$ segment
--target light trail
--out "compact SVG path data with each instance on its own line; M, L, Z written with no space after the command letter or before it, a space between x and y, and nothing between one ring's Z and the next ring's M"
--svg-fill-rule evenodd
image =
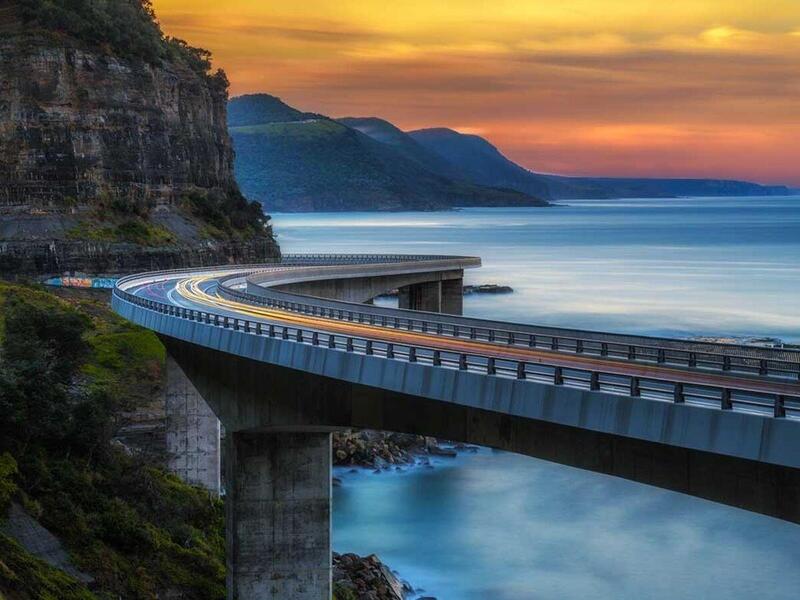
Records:
M179 295L193 304L205 307L209 312L221 308L238 315L274 322L278 324L300 327L338 335L365 338L377 341L495 358L578 370L599 371L612 375L632 376L647 379L728 388L758 393L800 396L800 384L765 380L719 373L714 373L586 356L570 355L539 349L508 346L469 339L446 337L429 333L406 331L361 323L343 322L332 319L294 313L285 310L262 307L226 299L206 292L202 287L236 271L221 271L177 280L175 289Z

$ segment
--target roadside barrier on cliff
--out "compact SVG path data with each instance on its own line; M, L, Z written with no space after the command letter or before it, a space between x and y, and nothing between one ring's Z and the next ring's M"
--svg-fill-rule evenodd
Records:
M44 281L45 285L60 287L81 288L108 289L112 289L116 286L117 279L113 278L97 278L75 277L55 277Z

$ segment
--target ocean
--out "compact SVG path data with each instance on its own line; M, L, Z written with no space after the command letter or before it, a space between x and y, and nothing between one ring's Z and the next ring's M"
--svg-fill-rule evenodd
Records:
M423 594L445 600L758 598L765 599L797 598L800 587L800 526L643 485L512 454L483 449L479 453L435 460L433 469L413 468L391 473L338 473L344 485L335 488L333 510L334 549L340 552L375 553ZM367 252L461 254L481 256L484 267L466 272L466 282L511 285L514 294L466 296L464 314L510 321L649 335L777 338L800 344L800 197L721 198L573 200L552 208L510 209L466 209L447 212L274 214L273 221L283 252Z

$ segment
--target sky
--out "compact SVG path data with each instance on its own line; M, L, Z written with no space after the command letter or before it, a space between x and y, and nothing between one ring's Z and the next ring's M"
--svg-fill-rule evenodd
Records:
M164 32L213 51L216 65L227 70L233 95L266 91L301 109L335 116L380 116L405 130L442 126L486 137L512 159L535 171L576 175L717 177L800 185L800 0L302 0L298 2L251 0L153 0Z

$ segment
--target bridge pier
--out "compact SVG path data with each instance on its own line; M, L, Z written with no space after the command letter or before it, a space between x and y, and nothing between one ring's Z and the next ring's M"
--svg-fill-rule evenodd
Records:
M398 307L402 309L406 309L430 312L440 312L441 308L441 281L437 280L404 286L399 289Z
M202 486L218 497L220 493L220 476L221 472L220 459L220 423L214 413L174 359L168 353L166 361L166 389L165 400L167 468L189 484Z
M398 308L405 309L459 315L463 314L463 277L454 279L445 279L414 284L399 288Z
M440 312L446 314L459 315L463 315L463 278L447 279L441 281L441 299Z
M227 595L229 600L329 600L332 592L331 576L330 515L331 489L331 434L327 432L230 432L226 437L226 490Z

